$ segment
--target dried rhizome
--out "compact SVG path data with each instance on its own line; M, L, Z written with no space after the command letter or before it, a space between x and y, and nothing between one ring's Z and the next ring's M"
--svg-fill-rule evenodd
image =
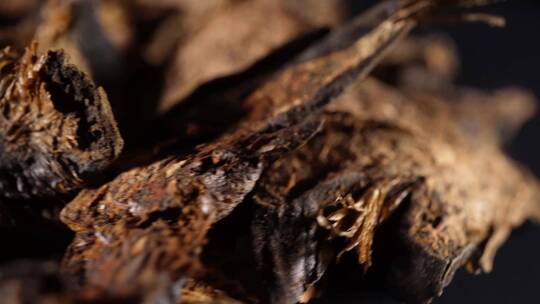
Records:
M453 81L458 63L451 41L441 36L407 38L412 28L438 21L481 21L500 26L500 18L467 11L488 1L414 0L385 2L347 21L341 1L220 0L202 1L169 0L10 1L0 4L0 14L12 17L0 26L0 42L13 45L0 53L0 225L12 240L37 232L47 242L63 238L52 251L40 251L40 245L6 248L0 273L0 297L7 303L306 303L324 293L333 268L352 259L360 277L377 274L391 294L410 303L426 303L441 294L461 266L473 272L490 272L495 253L514 227L539 216L538 180L502 153L501 146L534 111L534 100L528 92L512 87L488 92L456 86Z

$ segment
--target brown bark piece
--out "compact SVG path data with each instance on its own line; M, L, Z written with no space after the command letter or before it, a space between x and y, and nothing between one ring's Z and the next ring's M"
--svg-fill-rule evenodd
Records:
M134 169L123 174L100 189L84 191L63 210L62 218L78 235L66 257L68 271L77 272L82 266L87 284L105 289L114 295L123 296L144 293L149 297L156 288L167 288L164 293L186 274L198 271L197 258L205 242L207 231L212 224L227 215L248 193L270 160L283 154L307 140L317 128L318 122L310 122L277 131L262 131L247 137L206 147L199 153L184 159L174 157L157 162L149 166ZM106 271L110 266L116 269L114 273Z
M155 116L157 110L163 111L178 103L206 82L240 72L299 35L324 25L342 20L341 6L338 0L326 1L322 8L311 8L300 10L288 1L251 0L245 1L222 0L210 1L124 1L120 0L75 2L62 0L50 0L42 11L43 20L34 38L46 48L64 48L74 62L106 88L111 98L112 105L123 132L130 142L132 129L137 129L138 118L149 120ZM316 17L323 8L325 18ZM160 104L156 103L161 95L163 100ZM132 101L128 104L124 103L125 98ZM142 71L153 76L144 76ZM272 20L270 27L267 20Z
M0 53L2 68L0 107L2 112L0 119L1 159L0 187L5 198L24 198L50 196L69 192L79 188L95 174L105 169L118 155L122 147L122 141L115 124L106 95L102 89L96 88L89 78L74 66L68 64L63 53L59 51L51 51L43 55L37 54L35 43L20 57L8 49Z
M352 249L357 252L359 263L367 269L372 264L373 239L377 237L377 228L399 208L398 222L390 236L381 236L382 250L390 267L390 285L397 286L399 294L411 302L425 302L440 294L458 268L465 264L480 270L489 271L497 248L507 236L510 230L538 211L538 182L501 153L498 146L502 137L515 129L517 121L523 122L531 108L531 95L515 90L502 90L491 94L467 90L456 90L449 95L416 91L401 93L371 79L347 93L342 99L329 107L323 131L300 150L276 162L261 179L252 199L259 206L254 224L254 246L260 269L272 269L267 279L275 303L298 301L318 281L332 260L328 258L328 248L333 248L335 257ZM327 240L325 233L341 243L339 247ZM516 113L502 110L511 103ZM481 116L471 117L474 113L486 113Z
M412 303L427 303L440 294L461 265L476 272L491 270L495 252L514 227L531 218L540 218L539 182L505 156L500 147L534 111L531 95L513 87L489 92L455 87L452 83L458 64L450 42L444 39L403 39L417 24L437 20L470 20L497 24L500 19L453 9L491 1L417 0L388 1L336 28L322 39L321 32L298 39L298 35L322 25L339 24L343 17L338 1L200 0L107 0L85 1L50 0L42 9L43 22L35 34L43 49L64 48L41 55L34 43L21 57L8 48L0 53L0 191L0 226L40 230L40 237L65 231L35 214L46 213L54 219L63 200L83 188L61 212L61 219L76 235L65 253L61 270L51 264L16 264L0 269L0 296L13 302L60 303L307 303L324 291L323 282L334 265L355 256L360 270L381 274L398 297ZM106 178L102 174L118 156L123 144L104 91L89 80L90 73L112 91L114 112L122 115L122 128L129 131L130 153ZM144 123L153 119L161 92L165 98L161 105L176 107L154 126ZM32 1L11 7L10 1L0 5L18 16L38 4ZM168 87L163 87L166 68L174 56ZM150 152L148 148L172 134L175 138ZM71 55L76 66L67 64L64 53ZM380 63L373 77L361 82ZM455 15L443 15L450 6Z
M78 235L66 257L66 270L79 275L83 274L87 285L96 286L121 297L157 292L157 296L169 295L169 291L184 275L197 272L197 258L205 242L207 231L211 225L230 213L251 190L269 161L297 147L308 139L316 129L316 116L333 95L326 92L335 92L348 81L341 81L343 76L365 75L395 38L394 33L399 37L402 32L400 20L396 31L390 22L374 25L373 31L360 38L360 42L369 43L370 47L358 43L346 50L314 59L311 66L309 60L286 69L248 99L251 109L237 130L204 147L196 154L185 158L173 157L126 172L100 189L84 191L63 210L62 218ZM296 82L283 82L292 72L299 77ZM261 99L261 96L278 96L278 103L271 99ZM112 265L118 270L112 274L104 270ZM319 66L326 67L319 72L312 68ZM279 95L283 89L291 94ZM261 108L267 111L266 115L261 115ZM344 55L355 55L352 59Z
M187 36L178 50L172 67L169 73L168 81L161 106L162 110L169 108L183 99L201 84L214 79L239 72L247 68L258 60L297 36L319 26L327 25L329 21L322 18L301 17L301 12L316 15L312 6L302 11L295 6L300 4L287 1L257 0L235 2L231 1L224 8L206 16L206 22L202 23L198 20L198 28ZM325 1L326 6L330 10L323 15L337 14L339 8L335 1Z
M134 1L85 1L51 0L45 2L41 11L40 18L41 22L34 36L43 49L63 49L74 63L107 91L114 114L128 147L135 142L144 129L140 126L140 122L152 117L162 79L161 67L156 67L147 63L141 56L146 37L142 32L147 31L152 32L152 28L142 20L138 19Z
M427 145L410 158L410 169L401 168L401 172L411 171L415 176L422 178L422 182L410 195L408 208L401 217L396 244L403 246L399 254L392 262L392 285L397 285L404 297L410 301L422 302L440 294L445 286L450 283L454 273L461 266L467 264L469 269L490 272L495 251L512 229L533 216L538 208L538 182L506 157L500 150L500 146L533 112L532 96L514 89L506 89L487 94L472 90L464 89L444 93L410 92L402 88L407 99L416 100L417 110L410 109L404 101L398 101L399 96L391 97L382 93L389 91L385 89L376 92L377 99L395 99L384 111L377 111L384 121L403 126L414 136L419 144L426 140ZM390 154L397 148L393 142L389 149L381 155ZM412 158L421 158L430 156L431 161L424 160L412 162ZM397 162L407 167L407 161ZM450 107L451 101L457 104Z
M344 35L338 31L312 49L297 62L276 75L246 100L247 116L240 122L237 130L223 137L194 155L186 158L171 158L126 172L110 183L97 190L84 191L63 210L63 219L78 235L66 259L66 268L73 273L84 274L86 283L122 297L144 293L159 297L166 295L173 296L170 291L183 276L197 273L197 258L204 244L209 227L232 211L252 189L269 160L268 155L281 156L283 152L290 151L309 138L313 130L313 124L303 127L305 120L312 116L357 75L364 76L382 56L387 49L415 25L414 16L422 11L407 7L373 18L369 31L365 31L367 24L361 24L360 31L356 22L344 28L350 35ZM112 265L118 271L110 274L103 269ZM373 229L378 219L374 216L367 225ZM364 253L370 242L364 245ZM345 48L338 48L345 44L349 45ZM341 38L336 43L334 37Z
M263 175L244 204L253 204L252 211L243 211L228 222L218 227L205 250L210 251L204 262L212 273L202 280L240 299L257 299L264 303L290 303L307 301L320 292L317 286L327 269L349 251L355 251L360 265L369 270L375 257L375 266L388 272L390 285L409 302L426 302L440 294L458 268L465 265L471 270L490 271L495 252L513 227L538 214L538 182L501 153L499 146L533 113L531 95L513 88L498 90L491 93L464 88L441 91L395 88L370 79L349 90L325 112L323 130L297 151L276 161ZM391 225L388 233L378 233L381 225ZM374 246L379 256L373 257Z

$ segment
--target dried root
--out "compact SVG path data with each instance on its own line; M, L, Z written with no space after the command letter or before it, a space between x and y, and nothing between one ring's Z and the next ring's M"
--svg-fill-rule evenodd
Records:
M452 81L459 64L448 38L405 38L414 27L434 21L463 20L501 24L496 17L468 13L466 7L487 1L416 0L383 2L367 13L345 22L339 1L308 6L314 10L297 10L313 0L287 1L254 0L166 1L79 1L53 0L43 3L41 24L34 34L44 50L62 48L66 51L39 51L35 43L21 56L7 47L0 56L0 225L21 226L14 202L32 208L46 198L63 207L59 218L76 234L63 255L62 265L36 262L34 275L19 263L0 271L0 295L13 302L58 303L307 303L322 293L330 270L350 257L364 274L379 273L397 297L411 303L427 303L442 292L462 265L473 272L490 272L495 253L514 227L540 214L538 181L505 156L500 147L534 111L531 95L512 87L490 92L455 87ZM321 25L338 25L330 33L318 32L297 38ZM128 143L119 163L115 163L123 147L113 111ZM104 85L111 97L111 106L103 89L95 87L89 75ZM9 8L18 12L38 6L30 3ZM51 277L59 284L53 289L42 288ZM27 284L35 291L23 296L18 292ZM66 52L76 65L66 63ZM324 19L319 12L330 10Z

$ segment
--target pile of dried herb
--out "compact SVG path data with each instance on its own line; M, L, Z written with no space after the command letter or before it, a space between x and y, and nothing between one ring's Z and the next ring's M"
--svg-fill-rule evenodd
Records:
M465 267L472 272L490 272L496 250L514 228L528 219L540 219L539 181L502 153L501 146L534 113L534 100L528 92L512 87L488 92L456 86L453 82L459 64L451 41L442 36L407 37L414 27L440 21L479 21L501 26L501 18L468 11L471 6L487 4L479 0L407 0L382 2L359 16L349 19L342 0L130 0L2 0L0 8L0 86L0 226L3 245L0 270L0 298L5 303L304 303L323 295L329 271L348 260L365 275L378 274L386 290L409 303L427 303L442 293L458 268Z

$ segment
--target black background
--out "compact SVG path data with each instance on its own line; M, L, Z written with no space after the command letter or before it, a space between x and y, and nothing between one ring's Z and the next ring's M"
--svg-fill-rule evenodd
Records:
M462 85L488 89L511 85L516 85L529 89L540 99L540 2L534 0L510 1L496 4L482 11L498 14L506 17L507 27L498 30L481 24L467 24L436 27L430 31L446 33L455 40L459 50L462 65L458 83ZM497 304L508 303L540 303L540 226L529 223L514 231L509 239L498 252L492 273L484 275L474 276L462 270L458 272L453 282L445 291L442 297L434 301L435 304L468 303L474 304L483 303ZM540 116L536 115L533 120L529 121L520 133L506 148L511 157L521 162L540 177ZM357 294L337 292L317 302L322 303L398 303L383 296L377 295L366 298ZM351 1L351 10L358 11L370 5L369 1Z

